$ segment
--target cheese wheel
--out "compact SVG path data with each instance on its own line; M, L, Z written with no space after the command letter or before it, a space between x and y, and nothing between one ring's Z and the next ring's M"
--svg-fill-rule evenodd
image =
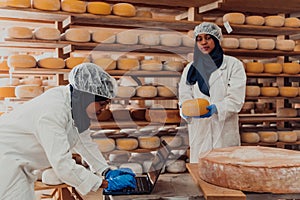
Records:
M139 136L138 139L139 143L139 147L141 148L148 149L154 149L159 147L160 145L160 138L157 136Z
M260 95L260 87L258 86L250 86L250 85L248 86L247 84L246 89L246 96L249 97L256 97Z
M161 141L165 140L168 145L172 148L177 148L181 146L182 144L182 138L179 136L171 136L165 135L160 137Z
M136 17L145 18L152 18L153 16L151 11L145 10L137 10L136 13L135 17L136 15Z
M157 86L157 92L158 94L156 95L163 97L173 97L177 96L177 88L168 86Z
M276 49L284 51L293 51L295 47L295 41L293 40L277 40L276 43Z
M31 0L6 0L6 6L20 8L30 8L31 6Z
M97 65L105 70L112 70L116 69L117 66L116 61L110 58L97 58L93 60L93 63Z
M40 27L36 29L35 29L34 33L34 37L37 39L46 40L59 40L60 38L61 33L60 32L58 29L50 27Z
M33 98L38 96L43 93L43 87L36 85L18 85L20 86L16 86L15 90L15 94L17 98Z
M70 57L65 60L65 64L67 68L71 69L80 64L86 62L90 62L89 58L85 57Z
M279 92L279 89L276 87L261 87L261 95L264 96L273 97L278 96Z
M91 36L89 31L87 29L79 28L71 28L67 30L66 31L64 36L66 40L76 42L89 42L91 40Z
M265 18L265 26L267 26L280 27L284 25L285 19L284 17L280 16L268 16L266 17Z
M130 45L134 45L138 43L138 36L139 36L136 32L132 31L122 31L124 32L119 32L116 37L117 43Z
M250 62L246 63L246 71L249 73L262 73L264 70L264 64L259 62Z
M300 139L300 130L293 130L293 132L296 132L297 136L297 141L299 141Z
M284 25L285 27L289 27L296 28L300 27L300 20L298 18L294 17L289 17L291 18L285 18Z
M126 3L116 3L118 4L114 4L112 8L112 13L115 15L125 17L134 17L136 14L136 9L132 4Z
M43 80L40 78L33 78L29 77L31 78L24 78L20 80L20 83L24 85L34 85L41 86L43 84Z
M179 72L183 71L184 67L184 63L181 61L165 61L163 65L163 69L169 71L175 71Z
M264 66L264 72L267 73L280 74L282 71L282 64L280 63L265 63Z
M117 68L121 70L135 70L139 69L139 63L138 59L132 58L121 58L117 60Z
M265 18L261 16L247 16L245 19L245 23L249 25L253 25L260 26L264 25L265 21Z
M141 164L137 163L124 163L120 165L120 168L129 168L136 174L142 174L143 172L143 168Z
M2 100L7 97L15 97L15 86L0 86L0 101L2 98Z
M11 38L22 39L31 39L33 36L32 30L29 28L25 27L13 26L14 27L9 27L6 31L7 37Z
M32 68L36 66L36 61L34 57L30 55L10 55L8 58L7 62L9 67L12 68Z
M221 42L221 46L224 48L233 49L239 48L239 40L236 38L223 38Z
M110 138L94 138L93 141L98 144L98 149L102 152L104 153L109 152L115 149L115 140Z
M7 63L7 60L3 60L2 63L0 60L0 70L7 71L9 70L9 67Z
M65 0L61 2L61 8L63 11L75 13L85 13L86 11L86 2L84 1Z
M249 50L257 49L258 44L256 39L254 38L240 38L239 41L239 48L246 49L251 49Z
M141 70L154 71L161 71L163 67L162 62L159 60L142 60L140 64L140 68Z
M19 82L19 78L0 78L0 86L14 86L18 85L20 81Z
M38 61L38 66L43 68L52 69L61 69L65 67L65 61L61 58L43 58Z
M95 42L108 44L115 43L116 39L115 33L113 32L108 31L104 31L100 30L102 31L94 31L92 34L92 40Z
M184 160L183 160L177 159L179 160L167 160L166 165L166 171L172 173L182 173L186 171L186 164Z
M294 97L298 96L298 92L299 93L298 87L291 87L285 86L287 87L279 87L279 92L280 96L287 97Z
M258 49L265 50L273 50L275 47L275 41L272 39L257 39L258 46L257 47Z
M58 178L58 177L52 168L51 168L44 170L42 173L42 183L49 185L59 185L63 183L63 181Z
M234 24L244 24L245 20L245 15L243 13L239 13L237 12L235 13L226 13L223 17L223 22L228 22Z
M152 98L156 96L157 96L157 88L154 86L150 86L150 85L148 86L140 86L136 88L136 96L147 98Z
M294 62L292 63L283 63L283 73L290 74L296 74L300 73L300 67L299 63Z
M139 42L140 44L149 45L159 45L160 43L160 38L159 34L151 33L143 33L139 35Z
M192 38L188 36L182 36L182 45L188 47L194 47L195 43L195 40Z
M33 0L33 7L40 10L51 11L56 11L60 10L60 0Z
M271 131L259 131L258 133L260 137L260 141L263 142L270 143L274 143L278 141L278 136L277 132Z
M172 33L167 33L169 34L161 34L160 37L161 45L165 46L176 47L181 45L182 44L182 40L181 35Z
M277 117L297 117L297 110L293 108L281 108L277 109Z
M258 143L260 141L260 137L258 133L254 132L243 132L241 135L241 141L245 143Z
M148 122L159 123L179 123L181 122L181 118L179 114L179 110L175 109L166 109L156 108L146 109L145 117Z
M111 8L110 4L103 2L88 2L87 7L87 12L91 13L92 14L107 15L111 14Z
M133 150L137 148L138 146L138 140L134 138L117 138L116 141L116 145L118 149L123 150Z
M296 142L297 140L297 133L292 131L280 131L276 132L278 133L278 140L281 142Z
M117 90L117 92L116 96L118 97L125 98L129 98L134 96L136 91L135 92L135 87L125 86L119 86Z
M205 114L209 112L210 111L206 108L209 104L208 100L201 98L197 98L195 99L187 100L183 102L181 106L182 112L185 116L193 117L197 116L200 116Z

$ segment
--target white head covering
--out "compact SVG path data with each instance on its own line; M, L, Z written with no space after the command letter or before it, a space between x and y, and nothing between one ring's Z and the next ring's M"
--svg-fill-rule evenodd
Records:
M215 36L220 42L222 39L222 32L221 28L214 23L208 22L203 22L194 28L194 35L195 39L199 34L209 34Z
M69 82L73 87L73 88L83 92L86 92L95 95L104 97L110 99L114 97L115 97L117 90L117 84L116 80L112 77L100 67L98 65L91 63L82 63L73 68L69 74Z

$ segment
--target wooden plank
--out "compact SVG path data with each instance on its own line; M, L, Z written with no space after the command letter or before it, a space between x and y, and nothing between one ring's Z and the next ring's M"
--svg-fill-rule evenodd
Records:
M283 73L279 74L263 73L247 73L247 77L275 77L273 78L278 77L296 77L300 78L300 74L285 74Z
M234 190L217 186L210 184L202 180L201 179L198 173L198 168L197 164L188 163L187 166L186 164L188 170L196 184L198 184L202 191L206 200L246 200L246 196L243 192L238 190Z
M252 117L240 117L239 120L240 124L241 122L244 123L261 122L279 122L290 121L288 122L294 121L298 121L299 123L300 119L299 117L290 118L286 117L254 117L256 118Z

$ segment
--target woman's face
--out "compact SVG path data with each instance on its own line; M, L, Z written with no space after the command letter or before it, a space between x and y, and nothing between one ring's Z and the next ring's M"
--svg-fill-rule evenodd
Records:
M107 108L107 106L110 102L110 100L105 101L93 102L88 105L86 109L87 114L90 119L97 119L97 116L101 114L102 110L108 109Z
M213 39L212 38L209 34L199 34L196 38L197 45L200 51L204 54L208 54L215 48L215 44Z

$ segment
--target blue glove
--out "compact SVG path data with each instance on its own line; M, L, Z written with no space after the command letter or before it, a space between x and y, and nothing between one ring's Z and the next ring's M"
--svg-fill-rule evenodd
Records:
M135 188L136 188L136 181L134 177L134 176L127 174L119 176L118 176L114 178L107 179L108 185L109 186L105 189L108 191L120 190L128 187Z
M215 104L212 104L206 107L209 111L209 112L205 114L198 117L199 118L206 118L210 117L215 113L217 113L217 109Z
M135 173L129 168L118 168L120 169L113 170L109 170L105 175L105 179L111 179L117 177L121 175L126 175L126 174L130 175L134 177L135 175Z

